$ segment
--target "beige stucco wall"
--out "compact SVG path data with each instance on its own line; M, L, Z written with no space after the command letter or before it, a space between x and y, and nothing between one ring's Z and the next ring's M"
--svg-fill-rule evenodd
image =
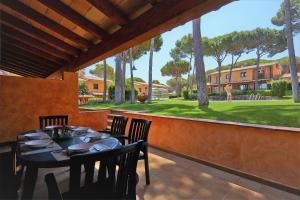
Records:
M39 128L39 116L44 115L68 115L70 124L78 124L78 79L76 73L65 72L63 75L63 80L53 79L28 78L22 77L0 76L0 141L11 140L15 140L17 135L23 131L35 129Z

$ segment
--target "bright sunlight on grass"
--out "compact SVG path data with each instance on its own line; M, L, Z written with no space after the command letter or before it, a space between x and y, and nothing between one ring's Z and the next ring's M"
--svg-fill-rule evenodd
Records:
M146 111L154 114L174 116L197 118L220 120L226 121L243 122L248 123L280 126L295 127L300 127L300 104L293 103L290 97L281 100L263 101L242 101L229 103L227 102L210 102L209 107L202 108L198 108L196 101L185 101L182 99L174 99L163 101L157 101L152 104L125 104L117 106L113 104L108 104L98 103L82 105L81 107L94 109L103 108L111 108L128 110L139 111Z

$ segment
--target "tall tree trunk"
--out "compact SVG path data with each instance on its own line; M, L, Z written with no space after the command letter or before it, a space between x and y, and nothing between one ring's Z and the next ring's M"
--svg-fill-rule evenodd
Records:
M132 48L129 49L130 53L129 51L130 59L130 67L131 83L131 104L135 104L135 90L134 86L133 71L133 63L132 52Z
M292 90L294 102L300 102L300 95L298 78L297 73L296 59L295 54L293 38L292 27L291 19L290 4L290 0L285 0L285 21L286 27L287 41L289 56L289 63L291 76L292 86Z
M219 60L218 63L218 90L220 96L221 94L221 66L222 64Z
M193 20L193 42L195 55L194 62L194 67L196 70L197 93L198 101L198 105L201 106L206 106L209 104L207 91L207 87L205 69L203 58L203 51L201 39L200 20L200 18Z
M232 60L230 70L229 81L227 82L231 83L232 77L232 71L240 57L241 57L242 54L238 54L240 55L237 55L236 59L234 61L234 55L232 55Z
M122 58L121 54L117 54L116 58L115 59L116 64L115 75L115 104L121 104L122 102L122 84L123 78L122 64Z
M123 104L126 100L125 97L125 89L126 73L126 60L124 55L122 63L122 92L121 94Z
M189 91L189 88L192 88L192 83L190 79L191 79L191 77L190 73L192 69L192 64L191 66L192 59L192 55L189 59L189 68L187 80L187 86L186 90Z
M193 79L195 76L195 67L193 67L192 75L191 82L190 94L192 95L193 93L193 82L194 84Z
M179 97L179 81L177 76L175 77L176 85L176 96Z
M232 72L234 65L234 55L232 55L231 66L230 67L229 78L228 82L231 83Z
M152 72L153 60L154 44L154 38L151 38L150 43L150 49L149 64L149 70L148 85L148 103L152 103Z
M104 67L103 74L104 83L103 98L103 102L106 102L107 88L107 70L106 59L104 59L103 63Z
M261 57L260 52L258 48L256 53L257 55L256 67L255 74L255 90L258 90L259 88L258 81L259 75L260 61L260 55Z

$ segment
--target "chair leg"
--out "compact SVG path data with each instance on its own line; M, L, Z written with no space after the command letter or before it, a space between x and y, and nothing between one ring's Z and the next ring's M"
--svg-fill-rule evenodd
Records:
M146 183L148 185L150 185L150 180L149 165L148 154L148 150L146 146L144 153L144 161L145 169Z

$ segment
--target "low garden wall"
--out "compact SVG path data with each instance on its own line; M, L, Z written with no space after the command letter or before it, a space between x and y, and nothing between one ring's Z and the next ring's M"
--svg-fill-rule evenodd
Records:
M162 116L132 112L124 112L123 114L129 116L129 123L131 118L142 118L152 121L149 137L149 143L153 146L201 161L202 161L231 170L269 181L300 190L300 128L291 128L268 126L210 120ZM95 112L81 113L82 117L87 125L96 123L96 119L105 121L105 114L109 111L105 110L100 110Z

